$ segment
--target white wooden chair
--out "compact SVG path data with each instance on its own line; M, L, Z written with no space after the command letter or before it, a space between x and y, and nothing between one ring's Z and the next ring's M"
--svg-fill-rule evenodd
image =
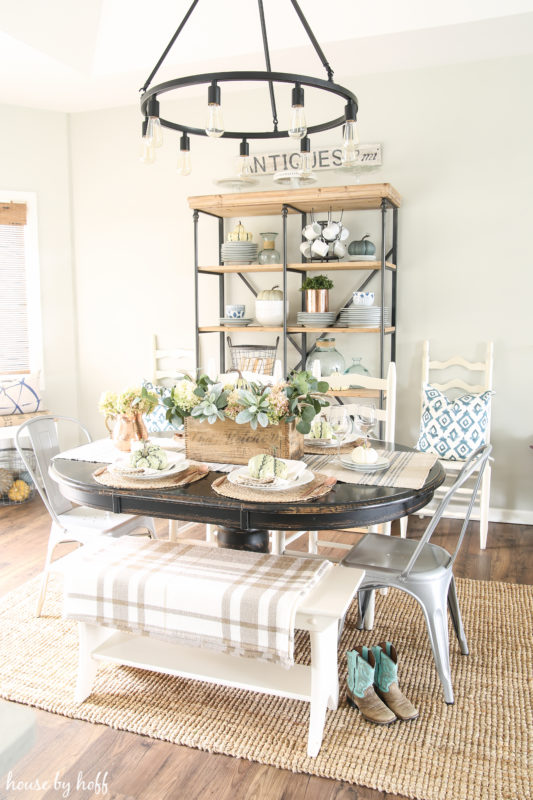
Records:
M153 518L128 514L116 514L83 506L74 506L61 493L58 486L49 473L52 460L60 451L57 423L71 423L79 427L88 442L92 441L90 434L80 422L72 418L49 415L32 419L19 426L15 436L15 444L18 452L37 489L52 520L46 558L35 615L40 616L45 597L48 578L53 552L57 544L64 542L77 542L81 545L85 544L97 535L121 536L142 529L155 538L155 528ZM28 443L34 452L36 464L35 469L27 457Z
M181 375L187 374L194 378L196 374L195 350L183 348L160 348L157 334L153 334L152 341L152 381L154 386L163 386L174 383ZM177 520L169 520L169 540L176 541L184 533L196 525L196 523L186 522L182 524ZM206 541L211 544L216 544L216 531L206 524Z
M174 380L181 375L188 374L195 378L196 367L194 350L183 348L160 348L158 342L158 337L155 333L152 338L152 380L154 385L165 385L165 381Z
M484 361L469 361L461 356L453 356L444 361L430 360L429 340L423 342L421 385L421 415L423 404L423 385L429 383L442 392L450 391L458 395L464 392L480 393L493 389L493 342L487 342ZM478 519L480 523L480 549L485 549L487 541L491 478L491 458L484 470L479 498L479 510L471 515L473 519ZM451 478L462 469L464 462L441 459L440 463ZM437 501L447 490L447 482L435 492L435 500L418 516L423 517L428 513L432 513ZM433 374L453 369L454 376L438 383L434 380ZM464 372L477 374L480 378L479 382L471 383L464 380ZM445 517L463 518L463 511L452 509L447 510ZM407 532L408 516L400 520L401 536L405 537ZM470 495L471 489L463 487L457 490L457 495ZM489 406L489 419L487 429L486 443L490 444L490 429L491 423ZM459 367L459 378L456 374Z
M334 387L332 391L349 391L349 386L354 383L354 377L363 389L383 393L386 403L384 409L376 408L376 419L384 425L384 442L394 442L395 434L396 392L396 368L395 363L390 362L385 379L362 375L339 375L327 380L331 380ZM300 551L285 549L289 544L306 533L308 534L308 553L316 555L319 547L325 547L351 551L353 544L319 540L317 531L299 531L295 532L283 531L273 531L271 536L272 542L272 552L277 553L285 553L291 555L303 555ZM349 413L355 413L357 408L365 405L365 398L361 397L359 401L343 404ZM391 522L376 526L371 526L369 530L390 535L391 529ZM352 532L368 530L353 528ZM335 560L328 556L328 560Z

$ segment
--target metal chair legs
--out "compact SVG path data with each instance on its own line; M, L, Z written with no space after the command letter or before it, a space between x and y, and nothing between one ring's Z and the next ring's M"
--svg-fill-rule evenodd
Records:
M452 575L447 597L449 610L453 625L460 647L461 653L464 655L468 655L469 651L463 626L460 610L458 603L454 578Z

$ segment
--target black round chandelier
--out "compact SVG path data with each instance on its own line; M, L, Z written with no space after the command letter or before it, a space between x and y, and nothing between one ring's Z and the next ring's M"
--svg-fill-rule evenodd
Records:
M199 74L174 79L152 86L152 82L199 1L194 0L141 89L140 105L143 116L141 162L148 164L155 162L155 151L163 142L162 127L181 132L177 172L184 176L191 173L190 135L240 140L238 176L245 180L250 174L250 152L249 141L289 138L300 142L300 173L304 176L311 173L311 158L310 135L343 126L342 165L346 167L356 166L358 136L356 124L358 107L357 98L351 91L333 81L333 71L296 0L290 1L327 74L327 80L305 75L272 71L263 4L263 0L258 0L258 10L266 67L266 71L232 71ZM226 130L223 123L221 85L236 82L259 82L268 84L272 117L272 129L262 131ZM207 104L205 129L161 117L159 97L189 87L203 84L207 85ZM337 96L342 102L342 115L308 126L305 113L305 87L320 90ZM278 84L292 84L290 124L287 130L279 130L275 90Z

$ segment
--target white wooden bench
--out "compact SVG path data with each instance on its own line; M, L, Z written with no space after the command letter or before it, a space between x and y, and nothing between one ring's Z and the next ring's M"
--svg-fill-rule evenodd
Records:
M310 702L310 719L307 752L310 757L315 757L320 750L327 708L337 710L339 696L337 650L339 622L344 616L364 576L363 571L338 566L329 570L320 581L303 599L297 611L295 628L309 631L311 643L311 666L295 664L288 670L279 665L185 646L144 635L121 632L111 628L79 622L79 668L75 696L76 702L82 703L90 694L100 661L111 662L176 676L291 698Z

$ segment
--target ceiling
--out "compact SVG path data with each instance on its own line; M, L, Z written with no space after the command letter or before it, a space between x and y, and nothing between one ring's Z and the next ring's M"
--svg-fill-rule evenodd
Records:
M188 0L7 0L0 0L0 103L72 112L135 104L141 87L191 2ZM445 3L429 3L425 0L331 0L298 0L341 83L344 76L533 53L533 0L449 0ZM155 81L216 69L264 69L262 46L256 3L249 0L201 0ZM273 70L308 72L324 78L325 74L288 0L264 0Z

